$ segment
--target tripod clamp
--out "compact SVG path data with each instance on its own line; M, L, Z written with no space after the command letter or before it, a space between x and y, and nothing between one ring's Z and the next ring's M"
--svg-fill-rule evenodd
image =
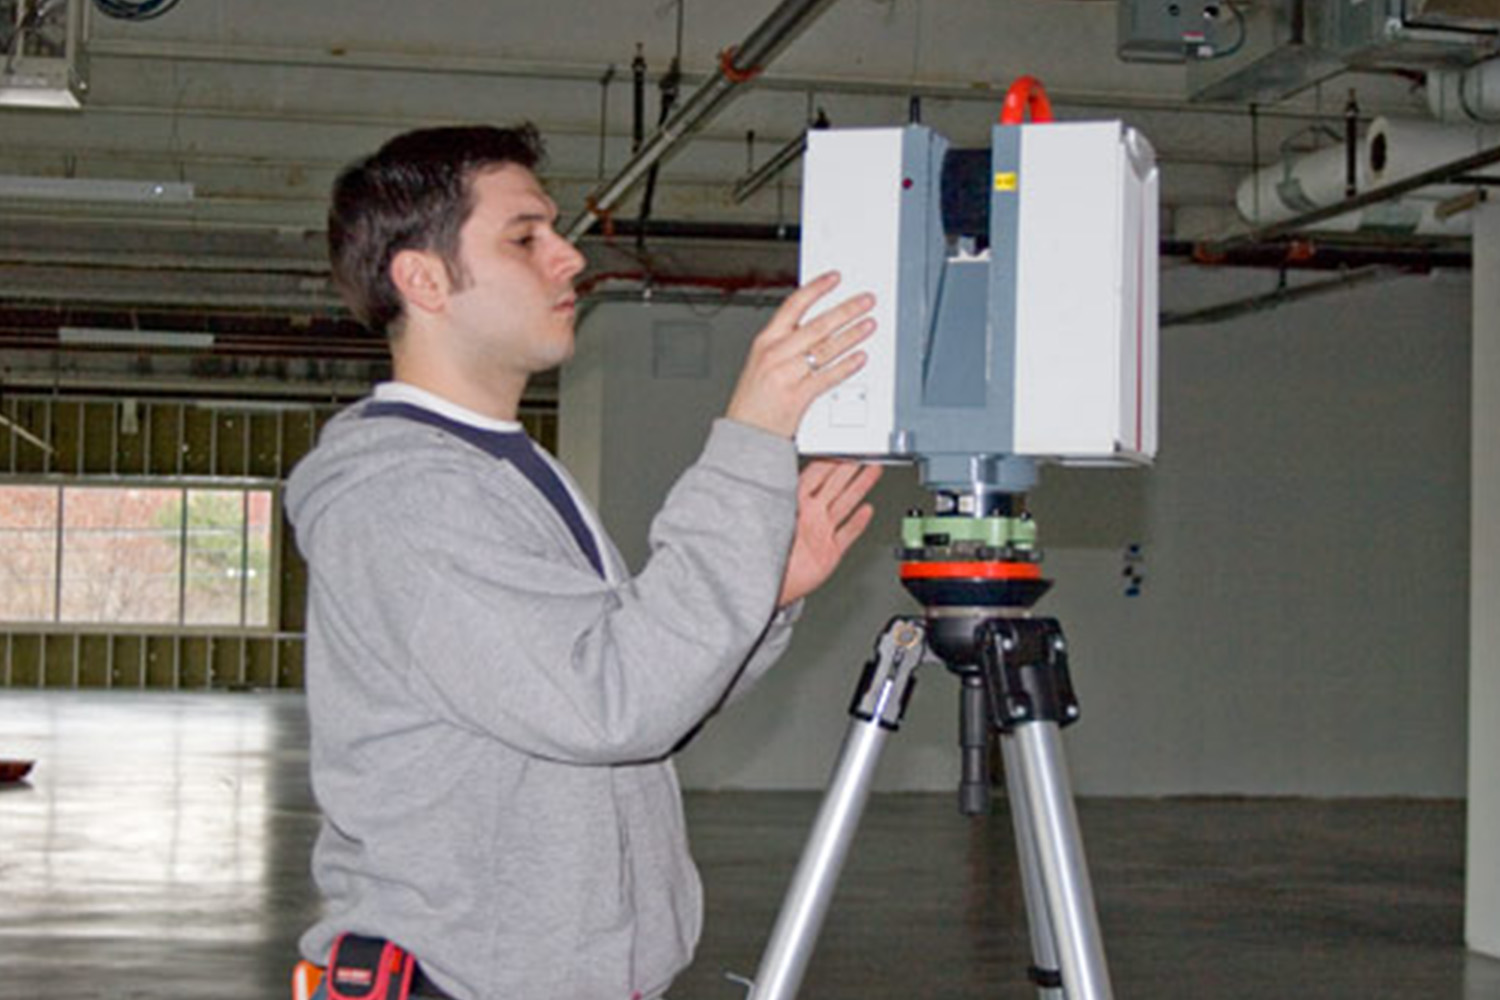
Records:
M893 732L898 730L914 688L916 668L921 664L925 649L926 627L922 620L906 617L896 617L889 622L877 641L874 657L866 663L853 697L849 714L863 722L874 722L882 728Z
M1009 733L1019 723L1050 720L1064 727L1078 721L1081 713L1068 668L1067 645L1058 620L1005 617L986 618L974 631L975 644L992 725L997 731ZM926 653L927 626L923 620L909 617L893 617L877 641L875 654L864 666L850 706L850 716L865 722L873 722L889 731L898 730L915 685L915 674Z
M1019 723L1049 721L1064 727L1080 719L1080 709L1068 668L1067 644L1058 621L1052 618L1042 619L999 617L985 620L976 630L975 637L979 652L979 662L994 728L1009 734Z

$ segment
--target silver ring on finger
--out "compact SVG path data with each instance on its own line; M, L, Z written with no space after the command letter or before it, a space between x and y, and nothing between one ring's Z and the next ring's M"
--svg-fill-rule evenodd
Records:
M809 374L816 374L819 370L820 366L815 352L811 351L807 351L804 355L804 360L808 368Z

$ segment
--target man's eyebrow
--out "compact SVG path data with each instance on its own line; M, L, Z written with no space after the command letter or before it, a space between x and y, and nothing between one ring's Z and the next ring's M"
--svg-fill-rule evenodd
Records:
M505 225L508 226L539 222L551 224L556 218L556 213L541 211L519 213L507 219Z
M543 195L533 200L532 205L528 206L506 221L505 226L527 224L539 222L550 225L554 225L560 214L559 209L555 202L549 197Z

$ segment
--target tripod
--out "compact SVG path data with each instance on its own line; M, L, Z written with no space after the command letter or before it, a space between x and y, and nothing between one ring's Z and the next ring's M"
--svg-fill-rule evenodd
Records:
M988 811L988 753L990 732L999 732L1034 960L1028 972L1041 1000L1113 1000L1059 729L1078 718L1079 710L1068 673L1066 640L1056 619L1030 617L1027 611L1050 585L1041 578L1029 516L1016 516L1006 497L980 516L907 517L902 582L926 608L923 617L894 617L884 629L856 687L845 743L755 979L749 1000L794 1000L867 799L884 742L898 728L914 686L916 670L930 652L960 678L962 773L959 809L970 816Z

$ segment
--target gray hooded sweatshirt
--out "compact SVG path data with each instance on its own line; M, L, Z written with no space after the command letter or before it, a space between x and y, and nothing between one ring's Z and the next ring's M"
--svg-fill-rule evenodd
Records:
M600 577L557 512L515 467L440 429L397 417L362 417L363 402L336 417L289 480L285 502L309 568L307 678L313 786L324 817L312 864L325 912L301 940L304 956L322 964L336 935L345 931L388 937L414 953L435 982L460 1000L626 1000L658 997L690 959L701 927L701 887L687 848L679 789L668 757L732 691L742 690L780 655L791 629L774 608L796 521L797 457L788 440L725 419L715 423L701 457L678 481L652 526L650 561L631 577L608 539L599 539L608 579Z

